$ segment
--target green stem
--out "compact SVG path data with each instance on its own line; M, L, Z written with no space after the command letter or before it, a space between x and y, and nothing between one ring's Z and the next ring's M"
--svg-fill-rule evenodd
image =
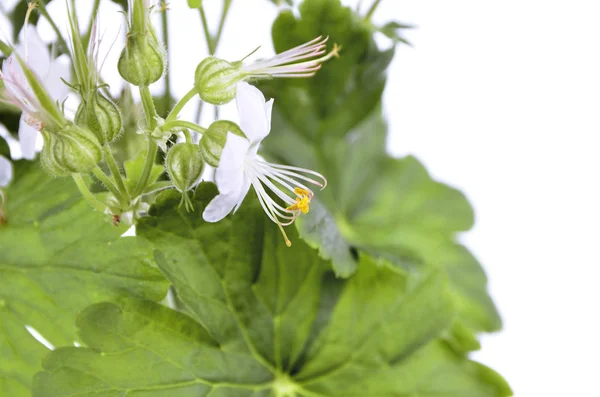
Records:
M85 46L85 48L89 48L89 43L93 26L94 23L97 17L99 10L99 8L100 0L94 0L92 15L87 27L85 35L83 37L83 42Z
M125 198L126 198L128 202L130 198L129 193L123 179L118 166L114 157L111 149L109 145L105 143L104 147L105 159L108 165L111 172L113 178L116 182L118 188L123 194Z
M201 5L199 10L200 10L201 19L207 45L209 51L209 55L214 55L218 48L224 27L227 16L233 0L225 0L223 4L223 9L216 36L214 37L212 36L209 30L207 21L203 6ZM203 103L204 102L200 101L196 113L196 122L198 123L200 120L203 108Z
M376 10L379 5L381 1L382 0L375 0L375 1L370 8L364 18L365 20L369 20L372 16Z
M167 122L175 120L181 111L184 107L197 93L197 92L194 86L188 93L187 92L184 96L175 106L171 111L167 117L165 121Z
M129 204L126 199L119 190L105 173L97 166L91 171L101 183L102 182L107 189L114 195L122 206L126 208Z
M207 130L206 129L194 123L182 120L173 120L165 123L162 127L163 131L168 131L175 128L187 128L198 132L203 133Z
M155 130L157 123L156 119L158 116L154 102L148 86L140 86L139 89L146 118L147 125L150 130Z
M151 173L155 160L158 149L157 143L150 137L148 140L148 150L142 174L131 197L137 198L142 193L148 184ZM157 126L157 120L158 116L153 99L148 86L141 86L139 88L148 126L150 130L154 130Z
M161 17L162 34L163 38L163 43L165 47L166 55L167 59L166 60L167 65L165 77L165 91L163 95L163 102L169 107L171 104L171 83L169 69L170 62L169 55L170 55L169 48L169 34L167 12L166 7L164 7Z
M80 174L73 174L72 176L79 190L88 203L97 210L101 212L104 212L106 208L106 205L97 199L95 197L91 192Z
M62 45L65 52L70 55L69 47L62 35L56 24L50 16L47 11L46 6L44 0L39 0L38 5L40 12L48 21L55 32L57 36L58 42Z
M203 5L201 5L199 9L200 14L203 28L206 40L209 53L209 55L214 55L215 50L212 36L208 27L208 23L204 9Z
M158 191L167 189L172 188L174 188L172 181L161 181L150 185L144 190L142 194L145 195L154 193Z
M151 137L148 141L148 151L143 170L140 178L132 195L134 198L139 196L146 188L148 184L151 174L152 169L155 163L156 155L158 151L158 145Z
M221 37L228 12L233 0L225 0L223 4L223 9L217 33L213 40L213 47L215 53L217 49L221 38ZM214 52L213 54L210 55L214 55Z

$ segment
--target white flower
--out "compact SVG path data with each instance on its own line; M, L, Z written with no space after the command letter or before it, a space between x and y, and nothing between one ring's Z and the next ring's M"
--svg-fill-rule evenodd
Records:
M229 133L217 168L215 178L219 193L208 205L202 215L206 222L216 222L222 219L233 210L235 212L243 201L252 185L264 210L268 217L279 226L288 246L291 244L282 227L291 224L299 214L308 212L311 199L314 195L313 191L303 183L308 182L323 189L327 182L323 176L311 170L295 167L268 163L257 153L262 140L268 136L270 128L273 99L265 103L265 98L258 89L246 83L238 83L236 100L240 119L240 127L248 139ZM316 176L319 180L311 179L308 175ZM272 198L268 191L272 193L278 200Z
M33 159L35 155L36 141L39 135L39 130L43 127L40 106L17 58L17 53L21 57L42 83L46 90L54 100L61 102L70 90L60 79L68 80L70 76L70 68L67 62L62 57L52 60L49 51L41 39L34 26L28 25L26 29L25 42L16 47L14 53L3 62L0 77L4 82L6 89L6 94L11 101L22 110L18 134L23 158Z
M13 177L13 170L12 163L5 157L0 155L0 188L7 186L11 181Z
M332 57L337 57L341 48L335 43L333 50L326 55L326 43L329 37L323 38L320 36L304 44L278 54L271 58L244 65L241 68L247 78L278 77L286 78L293 77L311 77L322 67L320 65Z

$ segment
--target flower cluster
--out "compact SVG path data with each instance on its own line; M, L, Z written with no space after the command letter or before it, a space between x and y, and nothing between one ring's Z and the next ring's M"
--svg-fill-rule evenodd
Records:
M220 193L209 203L202 216L208 222L219 221L232 211L236 211L252 186L267 216L279 226L288 246L292 245L282 227L291 224L302 213L306 214L309 210L309 204L315 193L305 184L311 184L323 189L328 181L319 173L308 169L268 163L258 153L260 143L270 134L271 114L274 100L266 101L263 94L256 88L246 83L239 83L237 87L237 105L240 121L240 126L247 138L229 133L216 172L216 182Z
M6 87L6 98L22 111L19 133L24 158L35 158L35 141L41 134L44 142L40 160L45 169L54 176L72 176L83 195L97 210L107 212L115 223L135 223L136 218L145 214L153 192L173 187L183 194L181 202L188 211L194 211L193 202L188 195L199 183L205 169L212 168L219 192L203 211L202 218L208 222L217 222L238 209L252 188L268 218L279 227L287 245L292 245L283 228L293 223L298 216L308 213L315 193L311 187L322 189L328 184L324 176L312 170L267 162L259 153L261 143L271 132L271 114L275 100L266 101L261 91L248 83L254 80L268 78L304 78L313 76L325 62L339 54L340 47L334 45L332 51L327 51L327 38L319 37L267 59L248 63L241 61L229 62L210 55L196 67L194 87L174 107L164 119L160 117L148 87L163 77L167 68L164 44L160 43L150 20L151 13L157 10L149 0L130 0L128 9L127 38L116 68L124 80L138 87L145 116L145 123L138 120L139 131L147 139L148 147L143 168L133 176L122 174L123 165L118 163L110 145L124 133L124 123L121 111L102 86L99 67L99 34L97 21L93 21L89 32L81 32L75 10L69 10L70 56L75 73L72 81L68 66L60 59L52 60L48 50L33 27L27 26L24 41L2 65L1 77ZM177 117L185 104L197 94L203 101L219 106L235 99L239 116L239 124L225 120L217 120L207 128ZM111 194L101 200L89 190L80 174L92 173ZM80 103L73 117L67 117L60 105L70 88L79 95ZM11 162L0 156L0 187L9 183L13 172ZM159 181L154 169L159 147L165 152L164 165L169 181ZM201 135L199 142L192 137L192 131ZM167 7L159 7L160 12L166 12ZM174 136L178 136L179 142L174 144ZM29 7L27 19L33 8Z

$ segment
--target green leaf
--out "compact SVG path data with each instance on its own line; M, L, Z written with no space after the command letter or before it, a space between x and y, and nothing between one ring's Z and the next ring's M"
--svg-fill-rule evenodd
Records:
M356 128L350 131L346 140L327 139L323 147L316 146L306 139L278 112L276 99L273 117L273 129L279 132L266 140L270 153L277 153L283 162L319 171L328 178L327 189L317 193L310 212L298 219L297 224L300 234L311 246L318 248L324 258L331 259L338 275L345 277L351 274L356 265L351 252L356 247L373 255L387 258L409 269L425 271L433 267L441 269L449 275L453 296L459 309L460 319L475 331L495 331L502 327L500 317L487 291L487 279L477 260L463 247L455 242L457 233L471 228L474 218L472 208L462 193L432 179L422 165L412 156L396 160L385 153L386 126L378 110Z
M333 59L324 64L314 77L307 79L276 79L263 86L267 93L276 94L278 110L297 127L300 134L311 141L321 142L325 137L341 137L358 124L377 107L385 84L385 70L393 58L394 49L380 51L372 37L372 27L348 7L343 7L339 0L306 0L300 4L298 17L290 10L282 11L274 23L272 33L275 50L279 53L311 40L319 36L329 36L330 49L333 43L343 46L339 59Z
M461 396L509 396L511 390L496 373L455 353L439 337L452 325L454 310L444 276L435 271L415 277L388 263L361 255L355 276L347 280L336 279L327 264L290 229L291 248L286 247L276 226L268 220L255 199L248 199L236 214L214 224L205 223L199 215L217 191L213 184L202 184L195 193L194 206L198 211L191 213L177 209L180 196L174 192L161 193L151 211L151 216L139 222L138 233L153 241L158 266L172 284L191 317L150 302L124 300L118 303L101 303L86 309L78 320L81 338L90 348L62 348L50 354L44 362L44 371L35 376L34 397L93 395L97 397L131 395L157 396L276 397L346 397L352 395L366 397L390 397L402 395Z
M467 350L477 346L474 335L466 336L467 331L493 331L501 328L501 320L487 292L487 280L479 264L465 248L456 243L457 234L470 229L475 221L472 208L462 193L432 179L421 163L413 157L393 158L386 153L387 126L382 116L380 101L386 77L386 69L394 52L380 52L373 41L374 26L337 1L306 0L301 4L299 18L287 11L282 12L273 27L273 41L278 52L320 34L329 35L331 40L344 46L340 59L327 62L312 79L275 80L261 86L265 94L276 97L272 118L272 131L278 131L263 142L267 153L281 162L318 171L328 179L328 188L316 194L310 213L299 218L297 224L301 236L326 259L331 259L338 276L347 277L356 269L355 250L369 252L372 256L386 258L399 265L418 272L428 272L433 268L442 270L449 275L453 297L459 309L459 317L455 331L449 334L449 341L461 350ZM405 25L390 22L388 29L404 29Z
M118 238L124 231L106 222L103 214L95 212L81 197L72 179L55 179L42 172L38 163L15 162L15 179L7 190L5 211L8 223L0 226L0 331L0 396L27 396L32 374L40 368L42 355L48 350L27 332L25 325L31 326L55 346L71 345L78 339L74 323L76 314L92 303L111 300L124 295L159 300L165 295L168 284L157 269L152 267L152 251L148 243L134 237Z

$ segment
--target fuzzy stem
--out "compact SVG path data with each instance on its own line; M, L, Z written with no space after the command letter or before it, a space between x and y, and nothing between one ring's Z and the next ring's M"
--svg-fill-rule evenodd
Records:
M156 127L157 121L156 119L158 116L154 102L148 86L140 86L139 89L144 110L146 118L147 125L149 129L154 130Z
M181 128L187 128L198 132L203 133L207 130L206 129L194 123L182 120L174 120L170 121L167 121L162 127L163 130L168 131L172 129L180 127Z
M163 190L175 187L172 182L173 181L161 181L150 185L146 188L142 194L145 195L154 193Z
M167 123L171 121L176 120L177 117L186 104L197 94L195 87L194 87L187 93L180 100L171 111L165 120Z
M163 6L161 17L162 36L167 58L166 61L167 66L165 74L165 90L163 96L163 102L167 104L167 106L171 106L171 84L170 73L169 68L170 64L169 39L169 34L168 23L167 10L166 6ZM162 4L164 5L164 0Z
M111 172L112 176L116 182L117 186L124 196L129 202L129 198L130 199L128 190L125 184L115 159L112 153L110 146L107 143L104 147L105 159L108 165Z
M92 15L87 27L87 28L83 37L83 42L85 46L85 48L89 48L89 42L93 25L96 20L99 10L99 8L100 0L94 0Z
M146 188L148 184L153 166L154 166L155 162L156 155L158 151L158 144L152 139L148 139L148 151L143 170L140 179L137 184L133 194L134 198L139 196Z
M97 166L91 171L96 177L117 199L122 206L127 207L129 203L123 195L106 174Z
M105 212L106 205L97 199L95 197L91 192L80 174L73 174L72 176L79 190L88 203L97 210L101 212Z

